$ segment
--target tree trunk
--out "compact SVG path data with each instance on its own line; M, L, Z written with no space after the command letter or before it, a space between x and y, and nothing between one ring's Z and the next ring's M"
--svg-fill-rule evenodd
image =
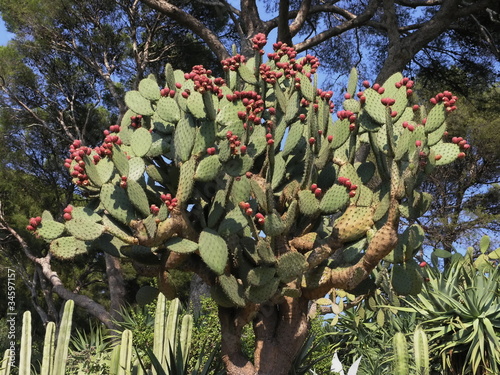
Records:
M266 304L258 306L254 309L241 310L230 308L219 308L222 338L222 356L228 375L287 375L292 367L295 358L306 339L308 331L307 311L308 301L304 298L295 298L286 297L278 304ZM255 335L255 342L254 363L252 364L244 355L241 348L241 336L243 327L249 320L253 320L253 327Z
M105 252L106 271L110 296L110 314L114 321L122 321L121 310L124 305L125 297L125 293L126 293L124 280L121 271L121 264L120 259L113 256Z

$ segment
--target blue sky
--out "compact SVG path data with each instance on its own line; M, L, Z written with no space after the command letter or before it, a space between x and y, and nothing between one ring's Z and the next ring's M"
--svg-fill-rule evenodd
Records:
M6 29L3 20L0 19L0 45L4 47L13 36L13 34L9 33Z

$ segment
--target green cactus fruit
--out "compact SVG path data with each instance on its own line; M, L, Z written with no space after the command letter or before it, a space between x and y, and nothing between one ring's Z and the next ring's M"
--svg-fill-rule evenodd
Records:
M129 172L128 168L129 168L128 158L126 154L123 152L121 147L115 144L113 146L112 160L116 168L121 176L127 176Z
M253 164L254 159L247 155L242 156L238 155L231 158L223 164L224 171L229 175L234 177L238 177L243 175L250 170Z
M248 221L247 216L244 215L239 207L238 207L228 212L224 219L219 226L218 231L219 234L224 237L228 237L229 235L237 233L248 225Z
M333 185L325 194L321 199L320 208L323 214L332 214L340 210L346 206L349 201L349 195L344 186L338 185Z
M250 285L255 286L262 286L270 282L274 277L276 273L276 268L270 267L261 266L259 267L251 268L247 275L247 280Z
M282 221L280 216L276 210L274 210L272 214L267 215L265 220L264 227L263 229L265 234L268 236L277 236L283 233L285 229L285 225Z
M446 165L456 160L459 153L460 153L460 149L458 145L453 143L446 143L440 142L431 147L431 150L435 153L436 166Z
M153 115L154 111L149 100L142 95L139 91L128 91L125 95L125 102L128 107L134 112L141 115L145 116L149 116Z
M109 213L113 217L123 223L128 225L136 216L134 208L128 197L126 190L117 185L109 183L106 183L101 187L100 200L104 207Z
M198 165L194 178L198 181L202 181L206 182L209 181L214 180L217 175L218 175L220 171L222 166L217 155L211 155L202 159Z
M161 118L167 122L172 124L176 124L180 120L181 116L180 108L177 103L173 98L169 97L161 97L157 104L156 112Z
M228 259L228 249L225 241L218 233L211 229L205 228L201 233L199 239L199 246L200 256L207 265L216 275L223 275Z
M302 276L307 269L308 265L305 256L297 252L288 252L278 258L277 269L277 273L279 278L282 282L286 284Z
M194 121L191 116L187 116L178 121L174 137L174 142L175 158L176 162L183 162L189 159L193 148L196 136L196 126Z
M135 130L132 134L130 141L131 147L134 154L139 157L146 155L151 147L152 143L152 136L149 130L143 127L142 127Z
M153 302L158 297L159 291L158 289L149 285L145 285L138 290L135 297L136 301L139 305L144 306Z
M55 257L59 259L65 260L72 259L77 256L87 253L87 247L84 241L79 240L74 237L70 236L71 237L62 237L58 238L51 242L50 247L50 253Z
M41 224L37 230L37 234L45 240L50 242L61 236L64 232L65 228L64 224L54 221L49 221L51 220L45 221L43 219Z
M242 285L238 283L237 279L233 275L222 275L218 276L218 281L226 297L235 305L239 307L244 307L246 303L244 297L244 290Z
M127 180L127 186L126 191L129 199L133 206L146 218L150 213L150 205L146 194L143 188L140 183L134 180Z
M103 232L105 228L104 226L96 223L92 220L88 218L80 217L74 217L70 220L66 221L65 226L67 231L73 236L77 239L83 241L92 241L98 238Z
M162 245L169 250L178 253L191 253L196 251L199 249L199 245L195 242L179 237L172 237Z
M407 375L409 366L409 353L406 340L404 334L398 331L393 338L393 350L394 354L393 373L395 375Z
M338 120L333 124L331 132L329 129L328 135L332 135L333 138L330 144L331 149L337 149L341 147L341 146L345 144L350 135L349 124L349 120Z
M313 216L320 212L320 204L314 193L309 190L303 190L298 192L298 199L300 212L308 216Z
M358 79L358 75L357 68L353 67L350 72L348 80L347 89L346 91L351 97L354 96L357 87Z
M189 111L195 118L200 119L205 119L207 116L207 112L206 112L203 98L202 94L196 91L192 91L187 99L187 107Z
M343 242L348 242L357 240L360 238L373 226L372 211L371 207L358 207L350 205L346 210L341 217L338 218L334 223L334 227L337 232L338 239Z
M256 303L262 303L268 300L273 297L273 295L277 292L280 280L276 276L267 283L263 285L259 286L251 286L246 289L245 294L249 301Z

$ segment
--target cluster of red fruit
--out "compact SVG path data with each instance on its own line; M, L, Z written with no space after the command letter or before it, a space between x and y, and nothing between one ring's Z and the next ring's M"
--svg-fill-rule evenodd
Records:
M29 225L27 225L26 229L29 231L36 231L37 228L40 224L42 220L42 218L38 216L39 217L33 217L29 219Z
M408 77L404 77L403 79L398 82L395 83L395 87L399 89L400 88L404 86L406 87L406 94L407 96L411 96L413 94L413 90L412 89L414 85L414 81L410 80Z
M94 157L94 162L96 165L102 156L108 156L112 154L113 144L121 145L122 141L117 134L120 130L120 125L112 125L109 129L104 131L105 138L103 144L94 150L98 153Z
M170 211L172 210L177 206L178 202L177 198L173 198L171 194L169 193L165 194L161 194L160 198L164 203Z
M354 131L356 127L356 122L357 116L351 111L346 110L342 110L337 112L337 117L341 120L348 119L350 123L349 125L349 129L350 131Z
M312 191L316 198L320 198L322 195L322 189L318 187L318 185L314 183L310 186L311 193Z
M90 184L89 178L85 171L85 163L83 159L84 155L90 155L93 150L88 147L82 146L80 140L75 140L70 146L69 150L70 152L70 158L65 159L64 166L68 169L70 169L74 160L77 163L73 165L73 171L70 173L73 178L77 179L75 183L80 186L86 186Z
M72 216L73 206L69 205L63 210L63 219L66 221L68 221L72 219Z
M257 51L262 55L264 54L264 51L262 49L267 43L266 35L262 33L258 33L252 38L252 42L253 44L252 48Z
M280 78L283 76L283 72L277 71L272 70L270 66L266 64L261 64L259 68L259 72L261 77L266 83L274 85L278 80Z
M457 144L461 149L466 150L470 148L470 144L468 144L468 141L461 137L454 137L451 139L452 143Z
M250 203L241 201L238 206L243 210L244 210L245 214L246 215L251 217L253 214L253 210L251 207ZM261 225L265 224L265 218L263 214L261 213L256 213L254 217L255 219L256 224Z
M237 71L240 66L245 63L246 59L243 55L238 54L236 55L228 58L221 61L222 67L224 71Z
M175 96L176 92L175 90L167 88L164 88L160 90L160 95L163 97L171 96L169 97L173 98Z
M405 120L402 124L403 128L404 128L408 129L411 133L412 132L415 130L415 126L406 121Z
M238 153L238 149L241 155L245 155L247 150L247 146L243 144L242 145L239 139L238 135L233 134L231 130L226 133L226 138L228 139L231 152L232 155L237 155ZM208 150L207 148L207 152L208 154Z
M356 195L356 191L358 187L358 186L352 183L349 178L344 177L340 177L336 180L340 183L339 184L344 186L348 189L350 198L351 197L353 197Z
M206 69L201 65L195 65L190 73L185 73L184 78L187 80L191 79L194 83L195 90L201 93L208 92L212 92L216 95L221 99L223 96L220 86L225 85L225 80L219 77L217 78L211 78L212 71Z
M133 116L129 119L131 119L131 123L130 126L134 128L138 128L142 126L141 125L142 115L136 115L138 116Z
M450 91L445 91L441 93L439 93L434 97L430 99L431 104L436 104L440 102L443 102L447 112L450 113L457 109L456 105L455 104L457 100L457 97L453 95Z

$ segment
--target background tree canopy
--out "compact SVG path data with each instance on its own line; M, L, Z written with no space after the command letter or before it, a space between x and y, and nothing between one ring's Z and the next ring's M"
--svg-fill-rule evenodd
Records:
M0 154L3 162L0 168L1 232L2 267L16 267L30 293L29 301L43 321L57 320L59 299L81 298L89 312L111 327L119 309L127 301L133 301L135 291L144 279L137 281L131 265L97 252L82 263L70 266L51 260L44 244L31 238L24 228L30 216L47 208L58 218L68 203L79 204L86 199L73 185L61 161L66 158L69 145L78 138L87 146L97 146L103 130L120 121L126 110L124 91L137 88L139 82L150 73L161 73L166 62L186 71L199 64L221 73L219 61L229 56L233 43L244 55L252 54L251 38L258 33L270 35L293 46L300 52L314 54L320 58L326 86L333 83L355 66L361 71L360 80L382 81L398 70L417 79L416 93L425 98L449 88L460 97L461 108L449 121L449 137L464 136L472 146L467 158L437 172L424 187L436 197L428 217L423 219L428 243L450 251L461 238L486 231L497 235L499 210L498 146L499 78L500 4L495 0L458 1L446 0L291 1L283 0L263 4L250 0L229 3L225 1L168 2L163 0L72 1L62 0L54 2L0 0L0 11L8 30L16 35L8 45L0 48ZM147 268L138 272L148 276ZM71 276L78 269L78 277ZM44 259L43 264L34 259Z

